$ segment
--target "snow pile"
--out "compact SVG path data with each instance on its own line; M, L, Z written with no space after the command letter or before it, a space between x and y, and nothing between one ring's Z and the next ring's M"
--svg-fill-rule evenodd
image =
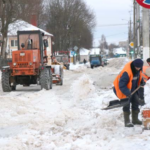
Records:
M39 92L38 92L22 94L21 96L14 92L10 92L7 96L0 96L0 99L2 99L2 101L0 101L0 114L3 114L3 117L1 117L0 127L4 127L7 128L7 126L15 126L22 125L22 124L30 126L31 128L36 125L37 128L40 124L40 121L42 126L42 121L45 120L46 115L40 110L39 109L34 107L31 103L36 97L40 96L44 91L45 94L45 91L43 90ZM30 125L29 123L30 121ZM38 125L37 123L38 121ZM22 119L23 118L25 119Z
M85 66L81 65L83 66L77 66L79 67L74 70L76 72L84 72L87 68L87 66L83 65Z
M142 108L145 109L150 109L150 100L149 102L150 98L150 93L149 95L150 91L149 93L150 89L150 81L149 79L146 83L146 85L144 87L144 92L146 105Z
M92 94L95 90L95 88L93 84L93 82L89 77L89 76L84 74L84 75L79 78L78 80L74 81L71 87L71 91L72 95L75 100L81 100L86 98Z
M89 66L82 64L75 64L77 65L70 64L70 70L72 70L76 72L83 72L88 69L86 68Z
M0 124L0 149L5 150L19 150L17 149L26 150L149 150L150 146L150 132L146 129L141 135L141 131L136 131L137 127L141 128L141 126L135 126L134 128L125 128L124 124L122 108L118 108L105 111L100 109L107 106L110 100L118 99L113 92L113 90L108 88L104 89L100 89L100 85L105 85L106 79L109 84L104 86L108 87L114 81L110 78L115 75L109 73L116 71L116 65L111 67L103 67L91 69L87 69L84 73L88 73L81 76L82 72L78 73L73 71L65 71L64 81L65 81L63 86L56 86L54 85L52 90L30 91L20 91L18 86L18 91L7 93L3 93L0 97L0 115L1 119ZM149 80L145 87L145 98L147 103L150 104L149 98L150 82ZM114 64L117 65L118 59L114 59ZM74 99L79 102L74 106ZM99 85L93 85L93 81ZM32 90L32 86L28 87ZM123 64L125 62L118 62Z
M120 58L116 58L110 59L108 63L110 63L106 66L109 67L113 67L119 69L123 67L124 67L124 65L128 62L129 62L128 58L122 57L118 57Z

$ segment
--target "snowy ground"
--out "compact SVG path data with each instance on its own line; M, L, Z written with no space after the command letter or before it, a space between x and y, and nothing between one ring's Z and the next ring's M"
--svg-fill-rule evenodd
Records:
M0 150L146 150L150 149L150 132L149 130L142 132L140 126L130 129L124 127L122 109L120 108L104 111L100 108L106 107L109 101L117 98L112 91L112 84L114 79L124 65L128 60L124 58L117 58L109 61L109 65L105 67L94 68L94 69L89 68L89 64L83 65L71 65L71 70L66 70L64 77L64 86L58 86L54 85L52 90L47 91L45 90L40 90L40 86L33 86L24 88L19 86L15 92L3 93L1 87L0 90ZM146 102L150 104L149 99L150 82L148 82L145 89Z

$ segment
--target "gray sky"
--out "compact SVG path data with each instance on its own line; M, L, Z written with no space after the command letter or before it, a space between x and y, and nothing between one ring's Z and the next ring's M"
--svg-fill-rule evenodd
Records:
M133 7L132 9L133 1L134 0L84 0L90 8L91 9L92 9L96 17L96 21L97 25L94 31L94 45L96 46L100 43L98 42L100 39L102 34L104 34L108 43L114 43L118 44L118 41L123 41L127 40L128 34L128 25L112 26L99 27L102 25L106 25L123 24L128 24L128 22L130 18L130 13L131 15L131 20L132 18L133 12L132 14Z

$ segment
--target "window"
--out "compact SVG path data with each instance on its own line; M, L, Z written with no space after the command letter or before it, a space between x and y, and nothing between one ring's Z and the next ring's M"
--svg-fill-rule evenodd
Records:
M14 44L14 40L11 40L11 45L13 48Z
M18 43L17 40L11 40L11 47L17 46Z
M15 46L19 45L18 44L17 40L15 40Z

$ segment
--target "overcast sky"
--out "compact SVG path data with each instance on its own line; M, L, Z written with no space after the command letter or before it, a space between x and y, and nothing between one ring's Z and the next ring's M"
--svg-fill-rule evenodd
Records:
M131 13L131 18L133 14L132 12L133 10L132 5L133 7L133 0L84 0L90 8L91 9L92 9L96 17L96 21L97 25L94 31L94 45L97 46L101 37L102 34L104 34L108 43L114 43L118 44L119 41L123 41L127 40L128 36L128 25L111 26L111 25L117 24L128 24L129 19ZM102 26L100 25L110 25L110 26L100 27Z

